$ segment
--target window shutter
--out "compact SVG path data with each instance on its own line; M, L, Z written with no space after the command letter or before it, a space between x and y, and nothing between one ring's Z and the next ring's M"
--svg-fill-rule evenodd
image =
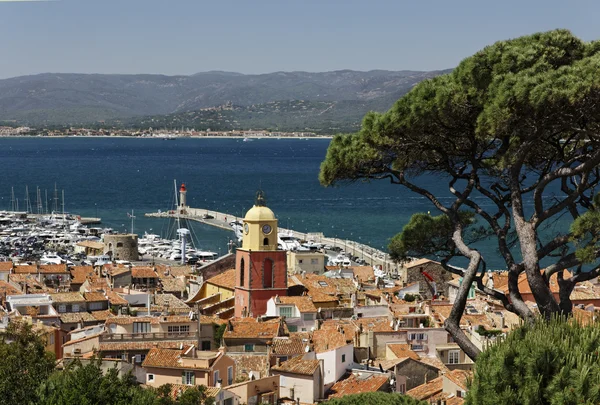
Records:
M192 374L191 385L195 385L193 386L197 385L195 383L195 372L192 372Z
M184 385L182 384L186 384L186 378L185 380L186 375L185 371L182 371L182 380L181 384Z

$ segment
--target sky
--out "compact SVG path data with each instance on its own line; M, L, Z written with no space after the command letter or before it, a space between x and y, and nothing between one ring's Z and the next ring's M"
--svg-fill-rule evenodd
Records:
M495 41L556 28L566 28L585 41L600 39L600 2L595 0L494 0L463 1L431 0L295 0L85 0L21 1L0 0L0 78L49 72L72 73L152 73L174 75L220 70L254 74L278 71L326 71L346 69L359 70L436 70L454 67L463 59Z

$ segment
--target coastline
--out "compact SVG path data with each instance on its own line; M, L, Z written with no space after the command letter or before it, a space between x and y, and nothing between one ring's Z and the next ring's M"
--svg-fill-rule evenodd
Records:
M229 136L225 135L221 136L216 135L198 136L170 136L166 135L162 136L137 136L115 135L47 135L43 135L6 135L0 136L0 139L7 138L76 138L115 138L146 139L152 139L163 140L167 138L170 140L193 139L247 139L294 139L298 140L319 139L332 139L334 135L312 136L247 136L233 135Z

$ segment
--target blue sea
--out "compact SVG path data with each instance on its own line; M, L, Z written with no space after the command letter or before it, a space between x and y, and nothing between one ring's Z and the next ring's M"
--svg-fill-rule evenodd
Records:
M187 186L188 206L230 213L241 218L252 205L256 191L261 188L266 194L268 206L275 212L281 226L303 232L322 232L327 236L358 241L386 251L388 242L407 222L414 212L436 212L427 200L387 181L362 182L330 188L321 187L318 180L319 167L326 154L329 139L261 139L246 143L241 139L178 139L174 140L131 138L4 138L0 139L0 158L3 166L0 180L0 209L11 209L11 186L19 200L20 209L24 211L25 189L27 184L34 212L37 186L41 189L43 201L47 189L50 209L55 184L65 195L65 211L82 215L102 217L102 225L129 232L131 225L127 213L133 211L135 216L134 231L141 234L145 231L165 235L170 231L169 220L145 218L143 213L172 209L174 202L174 180ZM232 233L194 222L193 229L200 248L224 253ZM490 241L479 245L490 268L503 268L503 263ZM424 177L419 180L423 186L447 195L447 181L433 177Z

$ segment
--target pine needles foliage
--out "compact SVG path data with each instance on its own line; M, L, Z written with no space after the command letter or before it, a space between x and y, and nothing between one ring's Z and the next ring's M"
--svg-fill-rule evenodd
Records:
M585 325L575 321L567 321L558 317L549 321L539 320L532 325L525 324L509 334L505 340L491 347L480 355L476 361L474 377L471 383L465 403L469 405L505 404L542 405L600 404L600 325L596 322Z

